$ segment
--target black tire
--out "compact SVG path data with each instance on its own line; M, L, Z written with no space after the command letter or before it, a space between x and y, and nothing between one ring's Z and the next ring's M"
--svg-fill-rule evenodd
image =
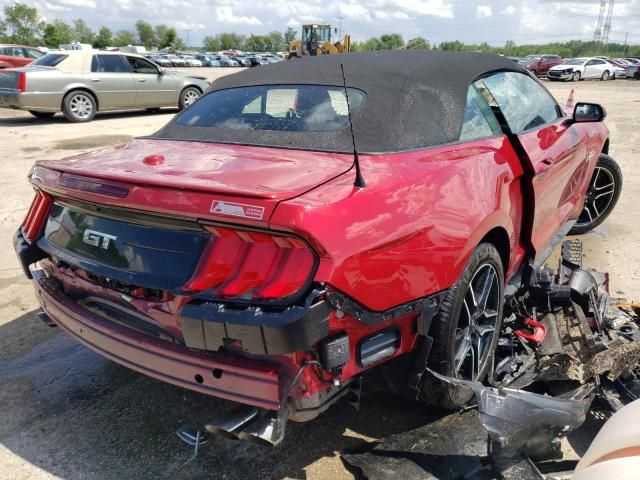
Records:
M35 117L41 119L47 119L52 118L55 114L55 112L49 112L31 111L30 109L29 113Z
M636 72L635 74L634 72L633 79L636 80L640 80L640 72Z
M584 208L577 221L569 232L570 235L578 235L583 234L592 230L602 223L614 209L620 196L623 182L623 176L620 168L616 161L610 156L605 154L601 154L594 170L585 198L585 203ZM606 188L611 182L614 186L610 196L605 196L610 190Z
M473 333L478 339L477 353L484 342L484 347L478 363L477 376L473 371L470 376L462 373L461 378L475 377L474 380L482 382L486 377L492 365L500 330L503 309L504 273L501 256L494 245L487 243L482 243L475 249L467 263L459 280L447 293L440 305L439 310L433 320L429 333L433 338L433 345L429 358L429 366L432 370L448 376L458 376L455 363L456 339L461 340L465 330L471 331L470 325L477 324L475 331L479 332L479 327L492 325L494 329L491 338L483 341L484 334ZM470 390L441 382L427 372L423 378L421 393L422 400L428 404L448 409L454 409L464 406L472 399L473 394ZM486 282L488 277L482 277L484 270L488 272L493 271L496 284L491 279L491 303L484 301L495 313L486 319L488 323L472 322L465 312L469 306L468 300L480 308L481 300L476 305L476 297L469 291L480 282ZM460 365L464 366L470 353L472 371L474 363L473 346L467 350ZM469 326L462 329L465 315ZM469 336L468 344L472 346L473 338ZM462 347L463 341L458 348Z
M202 94L201 90L194 86L190 86L183 89L180 94L179 99L179 110L181 111L187 108L197 100Z
M531 74L536 77L538 76L538 74L536 70L535 69L531 69L533 70L530 70Z
M68 121L75 123L82 123L91 121L95 116L97 112L97 106L95 98L89 92L82 90L75 90L70 92L64 97L62 105L62 110L65 117Z
M573 73L572 76L571 80L576 82L580 81L581 77L581 72L577 71Z
M610 79L610 72L607 70L605 70L602 75L601 77L601 81L606 81Z

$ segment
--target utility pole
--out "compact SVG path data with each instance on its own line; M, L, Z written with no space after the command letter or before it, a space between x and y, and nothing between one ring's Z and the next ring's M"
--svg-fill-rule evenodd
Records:
M628 32L626 32L625 37L623 49L623 56L626 56L626 52L628 36Z
M189 49L190 43L190 29L186 29L186 45L187 49Z

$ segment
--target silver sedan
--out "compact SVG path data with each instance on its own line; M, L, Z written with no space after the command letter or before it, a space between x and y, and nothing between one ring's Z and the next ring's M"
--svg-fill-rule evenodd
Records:
M48 118L61 111L70 122L86 122L92 120L98 111L141 109L153 110L163 107L176 107L183 109L193 104L210 85L205 78L167 71L140 55L117 52L93 51L61 51L47 54L26 67L0 71L0 107L26 110L40 118Z

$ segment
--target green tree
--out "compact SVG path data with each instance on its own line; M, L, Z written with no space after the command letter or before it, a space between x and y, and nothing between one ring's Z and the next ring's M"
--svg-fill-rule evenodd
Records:
M187 48L187 46L182 38L178 36L176 36L176 38L172 46L174 49L179 51L188 49Z
M155 36L157 40L158 44L162 43L162 40L166 34L168 28L167 26L163 24L158 24L160 25L155 26Z
M133 32L126 30L119 30L116 34L113 40L113 46L120 47L125 46L132 45L136 44L136 38Z
M380 49L387 50L398 49L404 47L404 41L401 34L393 33L395 34L387 34L381 35L380 40Z
M77 42L88 44L93 44L94 38L94 33L88 25L83 19L77 19L73 21L73 40Z
M159 44L160 48L174 47L175 44L178 37L175 28L166 28L163 33L162 37L159 38L160 43Z
M217 37L207 36L203 38L203 48L207 51L214 52L220 50L220 43Z
M242 49L244 41L244 37L234 32L227 32L225 33L220 33L217 37L220 43L220 50L233 50Z
M429 41L421 37L415 37L417 38L410 39L407 43L405 47L407 49L416 49L426 50L430 49L430 45Z
M465 46L463 42L456 40L455 41L451 41L443 42L439 44L439 48L440 50L451 51L460 51L464 50Z
M112 32L109 28L102 26L94 40L93 46L96 48L103 48L107 47L112 46L113 43Z
M288 50L288 47L291 42L296 39L297 35L297 31L290 26L289 26L285 32L284 35L284 41Z
M138 20L135 25L140 43L148 49L150 49L158 45L158 41L154 30L151 24L143 20Z
M285 41L283 35L278 31L273 31L268 34L270 41L270 46L269 51L275 52L284 50L288 50L288 43L285 48Z
M271 39L269 36L261 35L255 35L251 34L246 40L243 48L249 51L256 52L265 52L271 50Z
M44 29L42 41L46 47L53 48L57 48L61 45L70 43L73 39L73 27L60 19L56 19L51 23L47 24Z
M32 45L36 44L44 28L44 23L39 16L36 8L19 3L4 6L4 23L5 27L8 32L5 36L12 42L20 44Z

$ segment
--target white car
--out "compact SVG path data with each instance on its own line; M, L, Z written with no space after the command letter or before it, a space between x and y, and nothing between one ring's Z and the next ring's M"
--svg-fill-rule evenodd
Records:
M549 69L548 76L548 80L565 80L578 81L582 79L594 79L609 80L615 74L614 66L605 60L600 58L592 57L586 57L584 58L574 58L562 64L553 67Z
M202 67L203 65L201 61L190 55L181 55L180 58L182 58L186 63L188 67Z

